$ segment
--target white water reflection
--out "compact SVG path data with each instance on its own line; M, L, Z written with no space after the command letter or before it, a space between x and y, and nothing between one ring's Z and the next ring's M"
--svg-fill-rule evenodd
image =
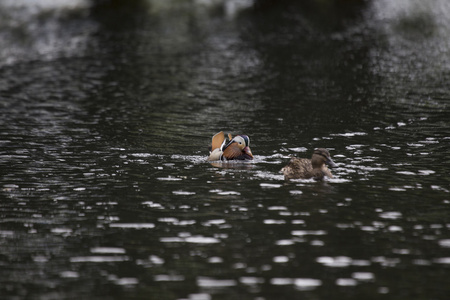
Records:
M342 133L330 134L330 136L347 137L364 136L368 134L365 132L348 132L346 133Z
M151 229L155 227L155 224L151 223L112 223L108 225L113 228L133 229Z
M248 285L254 285L263 284L265 282L264 278L256 277L251 277L245 276L247 277L240 277L239 280L240 283Z
M263 188L279 188L283 185L279 184L264 183L260 183L260 186Z
M61 276L59 277L66 278L79 278L79 276L80 276L78 272L70 271L64 271L59 274Z
M207 244L220 243L220 240L216 238L199 236L191 236L193 237L189 237L185 238L185 242L189 243L202 244Z
M402 218L402 213L397 211L390 211L386 212L383 212L379 214L380 217L384 219L390 219L394 220Z
M172 224L176 226L189 226L195 224L196 224L197 221L193 220L180 220L182 221L173 222Z
M292 195L300 195L304 193L300 190L291 190L288 192Z
M211 190L208 192L215 193L218 195L224 196L231 195L240 195L240 193L236 191L224 191L220 189L213 189L215 190Z
M267 219L263 221L264 224L271 225L281 224L285 224L287 222L284 220L277 220L271 219Z
M213 220L209 220L205 222L202 223L203 226L207 226L207 227L215 225L217 226L218 225L222 225L226 223L226 220L224 219L217 219Z
M72 233L72 229L66 228L52 228L51 231L52 233L57 234L65 235L66 236L71 234Z
M352 278L338 278L335 283L336 285L341 286L356 286L358 284L357 280L356 280Z
M328 234L327 233L327 232L323 230L295 230L291 232L292 235L301 236L305 236L314 235L312 236L318 235L320 236Z
M125 249L121 248L111 247L94 247L96 248L91 248L90 251L91 253L102 254L124 254L126 253Z
M184 281L185 279L185 277L180 275L171 275L162 274L158 275L155 275L153 278L153 280L157 282L162 281L173 281L175 282L180 281Z
M359 281L373 281L375 279L375 275L373 273L369 272L355 272L351 274L352 278Z
M437 258L433 260L434 263L441 264L450 264L450 257L440 257L442 258Z
M144 205L149 207L153 209L164 209L164 206L159 203L158 203L151 201L146 201L142 203Z
M157 179L161 181L181 181L182 179L182 178L170 176L166 177L158 177Z
M212 244L221 243L220 239L212 237L196 236L190 236L186 237L164 237L160 238L160 241L164 243L182 243L187 242L185 243L202 244Z
M114 276L115 277L110 277L110 278L115 284L120 285L135 285L139 283L139 280L136 278L129 277L121 278L117 278Z
M438 243L441 247L448 248L450 248L450 239L441 239L443 240L439 240Z
M322 285L322 281L317 279L309 278L272 278L269 282L273 285L293 285L299 289L302 290L312 290Z
M322 285L322 281L317 279L307 278L296 278L294 282L294 286L300 290L309 291L307 290L312 290Z
M199 287L208 288L221 288L225 287L236 286L237 284L236 280L226 279L218 279L206 277L198 277L197 280L197 284Z
M178 191L172 191L173 194L178 195L186 195L184 196L193 195L197 194L194 192L192 192L180 190L176 190Z
M275 242L275 245L282 246L288 246L292 245L297 241L295 240L285 239L283 240L279 240Z
M188 297L189 300L211 300L212 298L210 294L204 293L198 293L194 294L189 294Z
M289 257L285 256L274 256L276 257L272 257L274 258L272 259L274 263L285 263L289 262Z
M119 262L128 261L130 258L127 256L82 256L80 257L72 257L70 258L70 262L75 263L102 263L115 262Z

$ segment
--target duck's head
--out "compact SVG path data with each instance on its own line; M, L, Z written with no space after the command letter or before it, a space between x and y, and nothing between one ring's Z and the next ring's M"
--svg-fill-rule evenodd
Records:
M253 158L253 156L250 147L249 148L250 141L249 137L246 135L239 135L235 137L234 137L233 141L234 140L238 143L238 147L246 154Z
M319 148L314 151L314 152L312 156L311 162L314 168L319 168L324 164L325 164L331 168L336 167L338 167L337 166L331 158L328 150L327 150L323 148Z
M244 145L244 147L249 147L250 140L248 136L246 135L238 135L232 140L235 140L240 145Z

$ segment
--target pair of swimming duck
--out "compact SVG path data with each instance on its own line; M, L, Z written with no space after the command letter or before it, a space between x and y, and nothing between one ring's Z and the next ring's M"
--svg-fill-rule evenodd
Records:
M286 179L307 179L312 178L316 180L321 180L326 176L332 179L332 175L327 166L332 168L337 166L330 157L329 151L323 148L319 148L314 151L311 159L299 158L292 157L287 165L281 169ZM219 160L223 161L234 160L253 160L253 155L249 147L250 141L248 135L238 135L233 138L229 133L227 141L223 132L222 131L213 136L210 151L209 161L215 161Z

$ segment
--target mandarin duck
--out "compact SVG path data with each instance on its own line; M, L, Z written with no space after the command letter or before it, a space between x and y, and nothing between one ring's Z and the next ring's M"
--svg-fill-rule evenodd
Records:
M315 180L323 180L324 176L331 178L333 177L330 171L326 165L332 168L337 166L331 158L329 152L323 148L319 148L314 151L311 159L299 158L292 157L288 164L280 170L284 175L286 180L291 179L307 179L312 178Z
M208 159L210 161L223 160L221 161L234 160L252 160L253 156L249 146L250 141L248 135L238 135L232 138L231 134L228 134L228 143L225 138L224 133L221 131L213 136L210 151L210 155Z

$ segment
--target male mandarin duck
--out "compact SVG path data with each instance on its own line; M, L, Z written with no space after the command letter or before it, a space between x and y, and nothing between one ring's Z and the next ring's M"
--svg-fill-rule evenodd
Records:
M253 156L249 146L250 141L248 135L238 135L232 138L231 134L228 134L229 141L227 142L225 138L224 133L221 131L213 136L212 141L210 152L209 161L224 160L222 161L233 160L252 160Z
M299 158L292 157L288 164L284 167L281 170L287 180L290 179L307 179L312 178L315 180L322 180L326 176L330 178L333 177L330 171L326 165L332 168L337 166L331 158L329 153L327 149L321 148L317 148L314 152L311 159Z

